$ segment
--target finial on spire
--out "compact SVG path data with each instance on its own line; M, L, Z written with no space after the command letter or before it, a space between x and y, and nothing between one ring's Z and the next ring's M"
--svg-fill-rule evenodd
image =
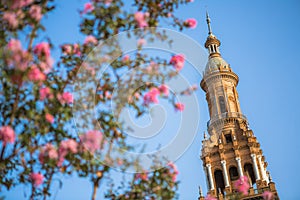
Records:
M209 33L207 34L212 35L212 31L210 23L211 23L211 21L207 10L206 13L206 19L208 27Z

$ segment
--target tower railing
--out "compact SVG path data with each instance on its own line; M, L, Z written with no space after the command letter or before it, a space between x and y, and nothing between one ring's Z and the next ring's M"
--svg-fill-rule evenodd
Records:
M247 120L246 116L245 116L242 114L238 112L224 112L226 113L221 113L223 114L213 116L207 123L207 127L208 127L215 122L221 119L232 118L240 118L246 120Z

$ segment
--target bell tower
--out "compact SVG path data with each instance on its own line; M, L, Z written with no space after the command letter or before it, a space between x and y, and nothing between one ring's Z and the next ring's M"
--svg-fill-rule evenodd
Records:
M238 93L236 88L239 81L238 75L233 72L230 66L222 57L219 48L221 43L212 32L211 25L211 21L207 12L206 17L209 32L204 46L208 49L209 55L208 62L206 66L200 86L206 92L206 100L208 104L210 120L207 123L207 128L208 136L205 132L202 144L201 158L203 162L203 166L206 176L208 194L219 199L230 199L230 195L235 195L236 191L234 187L234 182L242 176L247 176L250 186L248 194L241 199L262 199L262 195L264 191L268 191L272 193L275 199L279 199L275 185L271 178L270 174L267 170L267 163L262 150L258 141L249 127L247 118L243 114L240 106ZM201 191L199 199L204 199Z

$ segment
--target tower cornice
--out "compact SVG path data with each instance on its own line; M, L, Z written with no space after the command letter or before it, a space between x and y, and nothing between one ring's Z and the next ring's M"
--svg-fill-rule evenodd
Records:
M239 79L238 75L231 71L215 71L217 72L213 72L207 75L204 75L203 79L201 81L200 85L202 89L206 92L207 92L207 86L212 82L213 82L224 79L229 79L233 80L234 85L237 86L239 81Z

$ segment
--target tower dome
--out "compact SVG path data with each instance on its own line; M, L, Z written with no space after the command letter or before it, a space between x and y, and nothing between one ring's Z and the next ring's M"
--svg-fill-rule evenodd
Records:
M209 57L205 70L205 74L206 74L218 71L231 71L230 65L220 56L216 56L214 57Z

